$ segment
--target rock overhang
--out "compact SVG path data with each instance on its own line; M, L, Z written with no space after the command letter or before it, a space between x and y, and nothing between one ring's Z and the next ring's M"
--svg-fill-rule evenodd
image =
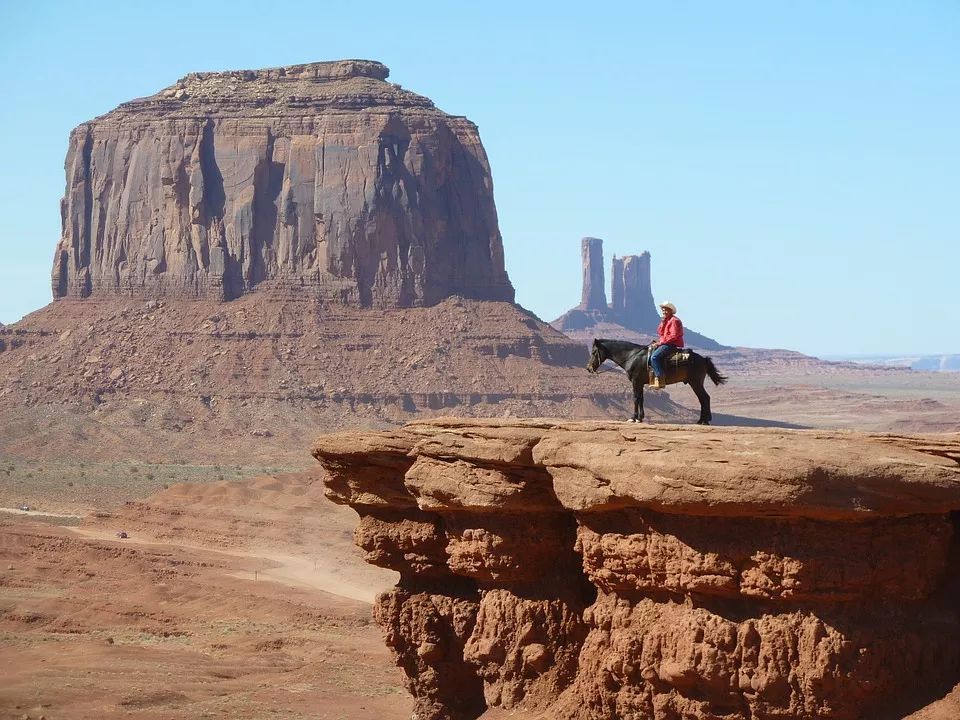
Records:
M355 449L369 458L370 452L395 459L395 473L406 472L422 458L443 462L541 472L550 480L558 502L557 510L588 512L635 507L670 513L711 516L796 517L833 520L948 512L960 508L960 435L912 436L834 431L668 425L647 426L597 421L570 422L545 419L489 420L443 418L410 423L399 429L379 432L347 432L319 438L313 452L323 464Z
M373 612L416 700L416 716L433 720L473 720L487 707L527 708L561 720L608 720L613 717L676 718L898 718L938 698L960 678L960 611L956 607L960 561L956 530L960 505L960 435L903 436L860 433L527 420L445 419L415 422L395 430L344 432L319 438L313 453L326 469L327 497L352 506L362 518L354 537L369 562L400 572L398 587L378 598Z

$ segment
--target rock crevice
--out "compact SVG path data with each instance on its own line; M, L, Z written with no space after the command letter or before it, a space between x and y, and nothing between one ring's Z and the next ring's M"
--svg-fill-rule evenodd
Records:
M355 508L362 518L355 537L370 563L400 571L398 588L378 598L375 613L417 702L417 718L476 718L488 707L522 708L545 717L584 720L703 718L754 720L758 718L898 718L935 700L960 680L960 611L955 602L960 557L955 529L960 500L960 468L952 457L960 448L960 436L917 437L734 428L640 427L585 422L433 420L383 432L350 432L320 437L313 452L327 471L327 497Z

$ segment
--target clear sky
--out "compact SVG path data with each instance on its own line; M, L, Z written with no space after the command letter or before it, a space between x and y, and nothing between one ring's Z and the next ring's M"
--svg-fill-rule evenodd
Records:
M686 2L538 3L525 2L228 2L69 2L0 0L0 321L9 323L49 302L52 255L58 236L68 133L72 128L132 98L151 94L191 71L255 68L343 58L376 58L391 67L391 80L433 99L441 109L476 121L490 159L508 267L520 303L548 321L580 302L580 237L603 237L607 270L611 256L651 251L654 297L675 302L686 325L728 344L795 349L814 354L909 352L960 353L960 4L957 0Z

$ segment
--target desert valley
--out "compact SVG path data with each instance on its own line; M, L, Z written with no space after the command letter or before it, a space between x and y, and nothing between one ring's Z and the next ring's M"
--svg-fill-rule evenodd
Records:
M689 329L688 346L711 357L729 381L709 386L715 427L697 427L698 400L683 383L646 391L646 423L624 423L633 406L628 380L619 369L587 375L589 345L598 336L646 344L656 336L655 255L645 252L611 260L609 297L601 239L557 238L563 252L582 253L583 286L570 289L571 311L548 322L518 304L505 263L489 164L476 125L389 81L387 66L371 60L344 60L256 70L194 73L77 127L69 138L61 235L51 271L52 302L0 331L0 718L313 718L318 720L691 719L945 720L960 717L960 536L960 373L822 360L786 349L749 348L704 328Z

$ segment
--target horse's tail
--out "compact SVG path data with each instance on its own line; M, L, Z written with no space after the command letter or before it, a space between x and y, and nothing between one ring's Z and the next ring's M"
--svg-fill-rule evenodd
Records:
M711 358L705 356L704 360L707 374L716 385L724 384L728 379L726 376L721 375L715 366Z

